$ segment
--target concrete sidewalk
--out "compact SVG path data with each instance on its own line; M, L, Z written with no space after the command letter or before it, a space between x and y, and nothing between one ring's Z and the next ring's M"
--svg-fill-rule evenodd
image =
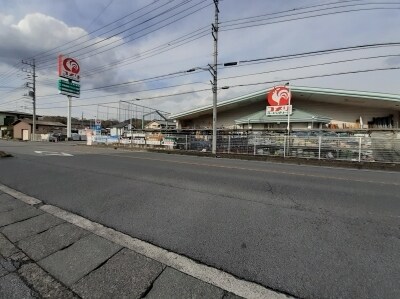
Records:
M40 201L14 191L10 189L7 193L0 191L0 298L142 298L242 298L228 291L179 271L161 262L143 255L117 243L105 238L65 220L65 217L57 217L45 211L53 209L43 205ZM271 298L286 298L285 295L266 290ZM249 295L249 297L265 297L261 291L260 296ZM86 227L96 227L94 223L89 223ZM69 217L74 214L65 214Z

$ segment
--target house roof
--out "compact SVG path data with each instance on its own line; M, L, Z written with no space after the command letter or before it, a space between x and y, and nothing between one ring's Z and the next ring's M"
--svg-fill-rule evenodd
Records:
M262 110L253 114L243 117L235 121L236 124L259 123L278 123L280 122L285 123L288 119L288 115L266 115L266 111ZM294 123L309 122L329 123L331 120L331 118L323 116L312 114L302 110L297 109L293 109L293 113L290 116L290 122Z
M36 125L48 126L61 127L66 127L66 125L59 122L55 122L47 121L36 120ZM20 119L16 121L11 125L15 125L20 122L28 123L28 124L32 125L33 120L31 119Z
M27 116L31 116L32 118L32 113L21 112L15 111L0 111L0 114L6 114L13 115L18 116L16 115ZM37 117L40 117L38 114Z
M292 97L294 101L299 97L305 98L309 101L317 101L331 103L339 103L344 105L361 106L369 105L370 107L393 108L399 111L400 95L374 92L368 92L348 90L321 88L295 86L291 86ZM218 110L220 112L244 106L253 103L261 101L266 101L266 95L270 90L272 88L268 88L241 96L222 101L217 104ZM171 119L186 119L208 114L212 112L213 104L207 105L171 115Z

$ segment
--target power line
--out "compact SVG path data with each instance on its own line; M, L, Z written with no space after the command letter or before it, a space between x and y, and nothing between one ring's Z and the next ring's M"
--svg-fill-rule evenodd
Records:
M91 22L88 27L88 31L90 28L99 18L107 9L113 2L115 0L110 0L109 2L100 12Z
M69 51L68 54L69 55L83 50L98 44L103 43L110 39L128 31L138 26L142 25L151 21L169 12L181 7L186 4L191 2L195 0L185 0L180 3L176 5L149 18L135 25L123 30L109 36L104 39L95 42L80 48L80 49ZM89 53L108 46L120 40L116 40L93 50L88 51L84 53L79 54L76 58ZM150 28L159 23L177 15L175 14L165 19L147 27L146 29ZM125 38L129 37L144 30L142 29L123 37ZM52 59L39 62L42 64L51 61ZM204 0L198 3L191 7L189 9L202 3ZM72 48L72 47L64 49L64 52ZM178 13L178 14L184 12L186 9ZM160 7L167 5L165 4ZM125 44L126 42L122 43Z
M332 15L344 13L357 12L365 11L380 10L392 10L396 9L396 10L400 9L400 7L398 8L392 8L394 7L388 8L383 7L379 8L375 8L355 9L336 12L333 12L308 16L289 19L284 20L280 20L271 22L267 22L259 24L248 25L235 27L237 25L241 25L239 24L234 25L220 26L222 27L221 31L228 31L240 29L250 28L260 26L282 23L293 21L302 20L318 17Z
M99 72L105 69L109 70L111 68L119 67L119 65L124 66L131 64L138 61L146 59L184 45L208 35L209 31L208 26L205 26L198 29L173 40L167 42L160 45L127 58L122 59L111 62L109 64L90 69L82 75L87 77ZM178 43L178 44L172 47L173 43Z
M364 44L360 45L343 47L327 49L314 51L302 52L303 53L289 54L276 56L261 58L252 59L244 60L238 60L238 64L255 62L266 61L273 61L277 59L297 58L301 58L319 55L336 53L352 51L367 49L373 49L377 48L384 47L400 46L400 42L389 42L387 43L382 43Z
M97 29L81 36L72 40L67 43L70 44L90 35L116 23L122 20L123 19L128 17L149 7L162 0L154 0L153 2L147 5L128 14L116 20ZM54 48L38 53L31 57L32 58L37 58L42 56L46 57L53 54L48 54L44 56L44 54L52 51L57 50L56 53L57 53L59 49L63 48L65 46L65 42L64 44L58 46ZM118 25L114 30L120 27Z
M285 81L294 81L299 80L310 79L328 77L335 76L352 74L365 73L379 71L396 70L400 70L400 67L389 67L385 68L379 68L362 70L352 71L334 73L318 75L306 76L302 77L292 78L285 79ZM240 84L230 86L226 86L229 88L240 87L252 86L257 85L275 83L279 83L283 81L281 80L273 80L275 81L270 81L258 82L254 83Z
M383 58L396 57L400 57L400 54L392 54L388 55L382 55L366 57L349 59L330 62L321 63L306 65L301 66L277 69L273 70L254 73L249 73L245 74L226 77L220 78L220 80L224 80L243 77L256 75L272 73L283 71L300 69L313 67L320 66L329 65L348 62L352 62L364 60Z
M323 6L327 6L327 4L314 5L306 7L301 8L297 8L286 10L270 13L258 15L241 18L233 19L224 21L220 23L222 25L228 23L241 22L239 21L251 20L241 23L242 24L249 22L256 22L259 20L253 20L262 17L268 17L269 20L274 19L297 15L310 13L336 9L341 8L352 7L357 6L380 5L396 5L400 4L400 2L370 2L366 3L366 2L361 3L349 4L345 4L341 1L339 2L333 2L328 5L341 4L345 5L333 6L335 7L320 8L315 10L301 11L308 9ZM295 11L295 13L270 18L270 16L288 13L292 12ZM353 0L348 2L354 2Z
M175 85L165 86L154 88L139 90L132 92L132 91L120 93L115 93L107 95L96 96L83 98L80 98L79 102L80 101L91 99L97 99L103 97L112 97L120 95L135 94L143 92L152 91L158 90L185 86L199 84L207 84L203 82L189 82L191 83L179 84ZM54 104L59 103L66 102L64 101L58 101L54 102L40 103L42 105Z
M90 55L89 56L78 58L82 60L93 57L94 55L98 55L116 48L140 38L156 31L166 27L170 25L199 11L209 6L210 4L207 5L202 7L192 12L190 12L185 15L166 24L162 26L144 34L138 37L122 43L114 46L110 48L104 50ZM105 47L111 44L111 43L90 51L83 54L89 54L89 53ZM48 65L41 68L46 68L54 64L52 63ZM178 12L180 13L184 12L183 10L182 12Z
M152 97L142 98L139 100L144 100L153 99L162 98L180 95L195 93L200 92L209 91L209 89L199 89L201 90L196 90L184 92L177 93L171 94L161 95ZM96 105L101 104L108 104L117 103L120 101L115 101L113 102L109 102L93 104L86 104L76 105L72 105L72 107L80 107ZM42 109L53 109L64 108L67 106L62 106L60 107L49 107L39 108Z
M320 78L334 76L362 73L373 72L377 71L398 70L400 69L400 67L389 67L387 68L380 68L351 71L334 73L317 75L310 76L306 76L294 78L289 78L284 81L292 81L308 79ZM189 94L199 92L209 91L209 89L202 89L198 90L191 91L178 93L162 95L152 97L142 98L140 100L156 99L186 94ZM234 85L228 86L229 88L242 87L252 86L266 84L277 83L281 83L283 80L273 80L271 81L266 81L253 83L241 84ZM114 104L120 101L114 101L112 102L106 102L94 104L87 104L73 105L73 107L81 107L97 105L102 104ZM62 106L58 107L45 107L39 109L55 109L64 108L67 106ZM227 87L222 87L218 90L225 89Z
M189 75L188 71L176 71L178 72L167 73L169 74L160 75L143 79L130 81L119 83L103 86L86 89L82 89L81 91L95 91L101 89L105 89L115 87L119 87L128 85L141 83L158 81L161 79L170 78L172 78ZM50 94L48 95L39 96L37 97L42 98L57 95L59 94ZM205 71L199 69L198 72Z

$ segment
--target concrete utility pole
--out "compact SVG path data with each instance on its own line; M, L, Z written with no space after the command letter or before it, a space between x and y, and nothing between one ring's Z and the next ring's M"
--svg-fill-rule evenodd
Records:
M35 59L32 59L32 62L30 62L22 60L22 63L28 65L32 68L31 70L27 70L23 69L23 71L32 75L32 82L31 82L27 83L27 86L29 86L29 83L33 84L32 85L32 94L30 93L28 94L32 96L33 108L33 114L32 127L33 127L32 131L31 140L35 142L36 126L36 72Z
M219 24L218 26L219 7L218 9L219 0L214 0L215 8L215 21L212 25L212 33L214 40L214 62L213 66L210 66L212 71L213 79L212 85L213 97L213 128L212 149L212 153L217 155L217 75L218 53L218 32Z

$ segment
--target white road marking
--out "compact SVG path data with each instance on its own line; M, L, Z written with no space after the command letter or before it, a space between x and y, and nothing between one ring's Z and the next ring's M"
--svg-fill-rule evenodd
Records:
M72 156L74 155L70 154L62 152L58 152L44 151L34 151L35 153L40 154L46 156Z

